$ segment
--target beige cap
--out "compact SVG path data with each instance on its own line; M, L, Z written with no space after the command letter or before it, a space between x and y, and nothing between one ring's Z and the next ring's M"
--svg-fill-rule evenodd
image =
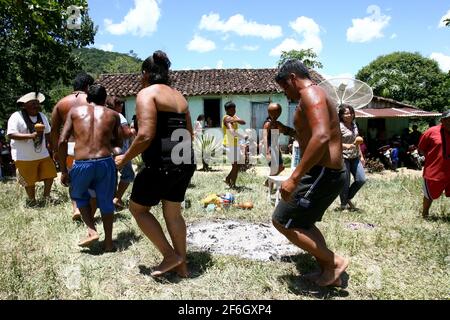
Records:
M41 93L31 92L23 96L19 99L18 98L17 103L26 103L34 100L38 100L40 104L41 103L45 101L45 96Z

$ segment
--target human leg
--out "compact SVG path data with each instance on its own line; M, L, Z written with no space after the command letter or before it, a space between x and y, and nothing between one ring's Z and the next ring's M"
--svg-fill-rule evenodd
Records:
M346 208L349 198L350 179L351 177L350 163L349 160L345 159L344 161L346 173L345 171L345 181L344 186L340 194L340 197L341 207L340 207L342 210Z
M152 272L152 276L159 276L167 272L180 265L183 261L183 259L175 253L175 251L169 243L158 221L150 212L150 207L143 206L131 200L130 203L129 209L135 218L138 225L143 232L157 248L163 256L163 260L159 266L155 268L155 272Z
M358 158L350 160L350 171L354 178L354 181L350 187L349 190L348 196L348 200L352 200L356 194L366 182L366 178L364 168Z
M77 244L81 247L89 247L91 244L99 239L99 236L95 226L95 222L92 216L91 215L91 209L89 203L85 205L80 205L79 201L78 203L78 207L80 211L83 220L88 229L88 236Z
M339 285L339 280L342 273L346 270L349 263L347 259L337 255L327 248L325 243L321 240L323 236L317 236L318 229L313 231L307 229L295 228L290 229L286 228L273 219L273 224L277 230L288 238L291 242L314 256L319 261L323 262L323 271L320 277L317 281L317 284L321 286L335 285Z
M163 200L163 209L164 217L174 250L177 255L183 259L183 262L177 268L177 273L182 277L188 277L188 273L186 259L186 224L184 219L181 213L181 205L180 203Z

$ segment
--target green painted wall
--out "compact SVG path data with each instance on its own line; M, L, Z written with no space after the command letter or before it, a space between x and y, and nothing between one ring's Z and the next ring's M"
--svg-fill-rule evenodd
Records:
M241 118L246 121L246 125L239 127L243 130L250 128L251 124L252 111L251 108L253 102L267 102L270 100L273 102L279 103L283 106L283 111L280 117L280 122L287 124L288 118L288 101L284 94L265 94L261 95L238 95L216 96L202 96L188 97L188 102L192 120L194 122L200 114L204 114L204 99L221 99L221 119L224 115L224 105L231 100L237 105L237 115ZM125 103L125 113L127 119L130 123L135 112L135 105L136 101L135 97L127 97ZM218 128L207 131L218 139L222 139L222 128ZM289 138L282 136L280 143L286 144Z

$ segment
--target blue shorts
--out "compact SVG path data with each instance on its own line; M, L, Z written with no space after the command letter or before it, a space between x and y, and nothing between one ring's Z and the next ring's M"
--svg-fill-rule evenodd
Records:
M129 162L124 165L124 166L120 171L120 181L126 183L132 183L135 177L135 174L132 167L132 163L130 160Z
M91 189L95 191L97 196L97 206L103 215L108 214L113 214L115 209L113 202L116 189L116 169L114 161L112 157L107 157L91 160L76 160L72 168L69 173L71 181L71 198L76 201L78 208L83 208L88 206L91 197L87 189Z

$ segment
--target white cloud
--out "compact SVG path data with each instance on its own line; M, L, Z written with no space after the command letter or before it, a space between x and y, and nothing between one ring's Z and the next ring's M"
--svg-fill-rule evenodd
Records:
M398 37L399 36L395 33L391 35L390 39L394 39Z
M237 51L239 50L236 45L235 43L232 43L224 47L224 50L227 51Z
M197 35L196 34L192 40L191 40L187 46L188 51L196 51L202 53L212 51L216 49L216 44L212 41Z
M161 12L158 5L161 0L134 0L134 8L131 9L120 23L114 24L111 19L104 19L105 28L110 33L114 35L121 35L130 34L142 37L150 35L157 30L157 23L161 16Z
M251 64L247 63L244 63L244 68L247 69L252 69L253 68Z
M242 50L247 51L255 51L259 50L260 47L256 45L255 46L247 45L243 45L241 48L237 47L235 43L231 43L224 47L225 52L226 51L238 51Z
M326 79L339 78L349 78L354 79L354 75L350 73L343 73L334 75L322 74L324 73L320 74Z
M283 51L310 49L319 54L323 48L322 42L320 38L320 26L312 19L307 17L301 16L294 21L290 22L290 26L298 35L302 37L301 41L294 38L287 38L279 45L271 50L270 55L273 56L280 56Z
M255 51L259 50L260 47L256 45L254 46L248 45L244 45L242 48L243 50L248 51Z
M97 48L105 51L113 51L114 45L110 43L106 43L108 44L103 44L97 45Z
M430 58L438 62L440 68L445 72L446 72L450 71L450 56L447 56L441 53L432 53L430 56Z
M211 13L208 15L203 15L199 25L199 29L203 30L224 32L223 33L233 32L241 36L251 36L260 37L264 39L274 39L282 36L282 27L275 25L266 25L251 21L247 21L243 15L237 14L231 17L226 21L220 19L220 15L215 13Z
M287 38L279 45L273 49L271 50L270 55L273 56L281 56L281 55L283 51L297 50L308 49L303 46L303 44L292 38Z
M223 69L224 62L223 60L220 60L217 62L216 69Z
M444 22L444 20L449 19L450 19L450 10L448 10L446 14L441 18L438 26L440 28L442 28L446 26L446 22Z
M391 19L391 17L386 15L381 14L381 11L379 7L375 5L372 5L367 8L367 12L370 16L360 19L352 19L353 25L347 31L347 42L357 42L361 43L368 42L374 39L384 37L382 30L388 26Z

